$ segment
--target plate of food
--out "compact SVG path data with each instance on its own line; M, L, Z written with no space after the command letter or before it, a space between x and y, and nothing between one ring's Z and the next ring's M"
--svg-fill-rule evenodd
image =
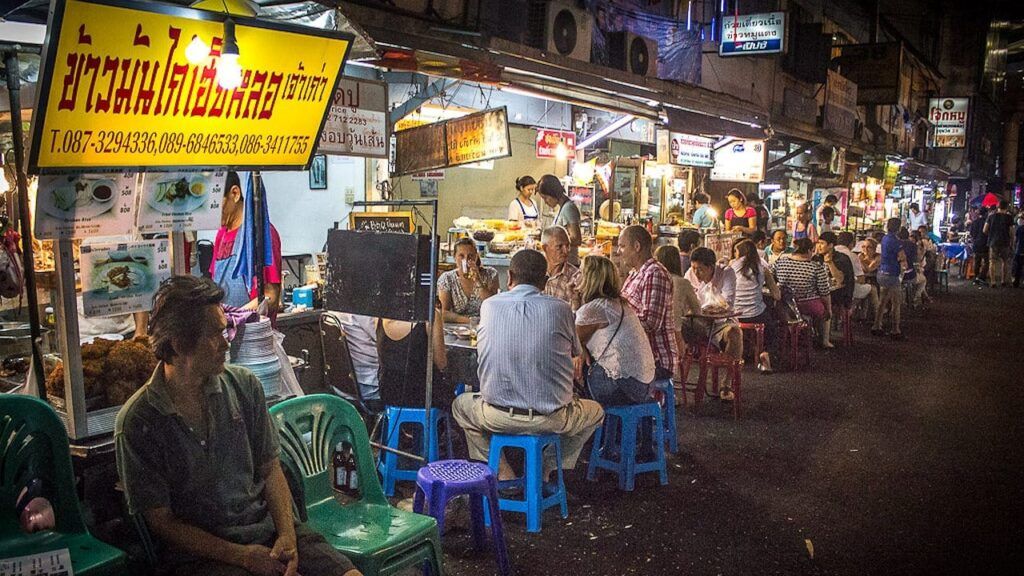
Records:
M209 185L206 178L200 174L178 176L174 178L161 180L154 182L152 191L147 190L146 199L150 207L159 212L166 214L177 214L190 213L195 211L204 205L209 195Z
M41 186L37 196L38 209L57 219L78 218L82 219L95 218L113 209L120 201L116 181L108 178L84 177L79 175L58 177Z
M93 293L121 294L125 295L147 291L152 281L149 268L146 264L134 261L130 258L126 260L108 261L99 265L94 268L91 289Z

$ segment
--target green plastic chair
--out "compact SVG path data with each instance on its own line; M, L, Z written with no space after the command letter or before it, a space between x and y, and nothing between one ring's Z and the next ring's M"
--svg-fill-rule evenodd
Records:
M75 575L101 576L127 574L125 553L94 538L87 530L76 494L66 431L53 409L39 398L17 395L2 395L0 399L0 559L36 554L68 548ZM54 510L56 525L55 530L24 534L14 513L14 506L21 490L29 481L37 478L43 482Z
M270 413L279 432L282 464L301 481L304 494L298 508L310 527L323 535L330 544L350 558L359 570L366 576L387 576L412 566L426 566L434 576L443 576L441 545L436 520L431 517L402 511L390 505L384 495L376 471L364 422L351 404L335 396L319 394L294 398L271 407ZM360 481L361 498L345 506L335 500L332 482L332 460L335 447L340 441L347 441L354 447Z

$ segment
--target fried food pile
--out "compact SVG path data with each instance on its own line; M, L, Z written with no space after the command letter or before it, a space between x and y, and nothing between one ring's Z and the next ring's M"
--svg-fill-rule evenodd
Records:
M149 379L156 366L157 361L150 348L147 337L140 337L118 342L97 338L93 343L82 346L84 388L86 398L101 396L107 400L99 407L117 406L122 404ZM58 365L46 378L46 387L48 394L63 398L64 394L63 374L63 365Z

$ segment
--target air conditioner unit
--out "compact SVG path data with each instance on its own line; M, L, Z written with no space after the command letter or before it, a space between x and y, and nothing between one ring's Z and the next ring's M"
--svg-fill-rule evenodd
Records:
M650 77L657 77L657 60L658 50L656 40L634 34L626 31L609 34L608 41L609 65L614 68L621 69L638 75Z
M592 36L594 22L592 17L586 10L576 7L575 3L554 1L548 3L545 22L547 51L578 60L589 62L591 54Z

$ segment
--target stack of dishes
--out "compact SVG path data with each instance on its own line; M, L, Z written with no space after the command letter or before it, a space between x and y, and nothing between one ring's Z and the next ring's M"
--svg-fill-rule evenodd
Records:
M274 346L274 333L269 319L261 318L258 322L248 323L241 326L231 347L230 356L230 362L236 365L243 366L251 370L261 382L267 398L279 396L282 388L281 365Z

